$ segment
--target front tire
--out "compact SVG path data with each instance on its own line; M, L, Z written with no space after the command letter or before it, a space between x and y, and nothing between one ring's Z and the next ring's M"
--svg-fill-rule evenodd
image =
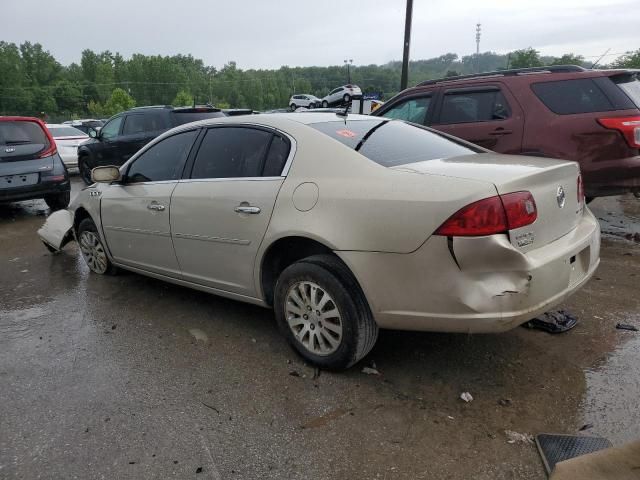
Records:
M88 166L86 157L80 157L78 161L78 167L80 176L86 185L90 185L94 183L91 177L91 168Z
M43 198L45 202L51 211L55 211L63 209L68 207L70 200L70 190L62 193L56 194L47 195Z
M323 108L327 108L329 106L328 101L324 100L323 102L322 100L322 106Z
M346 266L336 257L329 255L318 255L303 259L286 268L280 276L276 284L274 300L275 315L281 332L297 352L307 361L322 368L337 370L346 369L359 361L371 350L377 339L378 329L365 298L356 280Z
M349 94L345 94L343 98L343 102L346 104L350 103L351 98Z
M92 219L86 218L79 223L77 234L77 239L80 250L85 261L90 270L98 274L108 274L112 275L117 273L117 268L112 264L107 255L105 246L103 244L97 229Z

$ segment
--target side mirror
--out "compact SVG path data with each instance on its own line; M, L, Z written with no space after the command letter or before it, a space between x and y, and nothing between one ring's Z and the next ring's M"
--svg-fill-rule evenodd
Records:
M100 183L112 183L121 180L121 175L118 167L112 166L102 166L100 167L95 167L91 172L91 177L93 182Z
M88 131L88 135L92 138L98 138L98 131L93 127L89 127Z

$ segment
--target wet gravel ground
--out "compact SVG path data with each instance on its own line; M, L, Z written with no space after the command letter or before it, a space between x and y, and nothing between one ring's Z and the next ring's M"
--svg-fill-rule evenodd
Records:
M594 279L562 307L570 310L581 320L573 331L558 336L520 328L505 334L475 336L384 331L368 359L345 373L315 372L294 354L279 335L270 311L128 273L109 278L91 275L72 244L60 255L51 255L34 234L48 213L43 202L35 201L0 207L0 479L196 478L221 479L416 479L420 478L479 479L545 479L543 468L533 444L508 444L505 430L534 434L543 432L574 433L584 424L593 424L585 433L605 436L617 445L640 437L640 333L615 329L618 322L640 325L640 246L632 235L640 231L640 201L630 196L597 199L591 205L603 226L602 264ZM381 375L364 375L360 369L374 362ZM458 399L465 390L474 395L471 404Z

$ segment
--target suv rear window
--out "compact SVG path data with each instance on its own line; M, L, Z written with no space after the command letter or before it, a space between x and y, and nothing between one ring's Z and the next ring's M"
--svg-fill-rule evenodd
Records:
M175 127L176 126L196 121L210 119L210 118L225 117L224 113L218 110L208 111L201 111L185 110L183 111L177 110L171 112Z
M397 120L361 120L363 121L344 122L336 121L310 124L310 126L351 148L373 161L385 167L392 167L430 160L447 158L476 153L481 151L460 144L422 127Z
M59 137L73 137L75 136L86 137L86 134L82 131L74 127L64 126L62 127L47 127L51 133L54 138Z
M627 74L617 75L610 78L631 100L637 108L640 108L640 79L638 78L638 74L632 73L634 74Z
M546 82L532 84L531 87L536 96L553 112L561 115L609 111L623 109L636 108L629 99L610 90L614 87L609 77L592 78Z
M29 121L0 121L0 145L8 145L37 144L48 145L48 140L42 129L37 123Z

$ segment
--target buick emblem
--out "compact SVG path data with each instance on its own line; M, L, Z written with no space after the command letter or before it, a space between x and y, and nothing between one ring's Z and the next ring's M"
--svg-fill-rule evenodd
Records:
M566 199L566 195L563 187L558 185L556 197L558 206L559 208L563 208L565 204Z
M13 147L8 147L6 148L5 149L5 153L11 153L15 152L16 149Z

